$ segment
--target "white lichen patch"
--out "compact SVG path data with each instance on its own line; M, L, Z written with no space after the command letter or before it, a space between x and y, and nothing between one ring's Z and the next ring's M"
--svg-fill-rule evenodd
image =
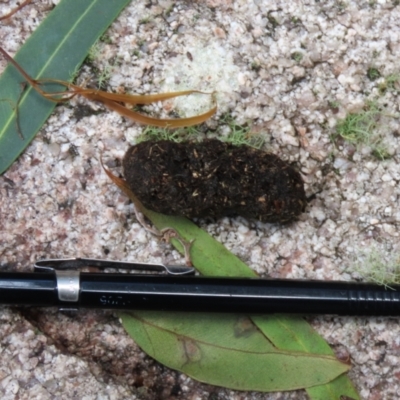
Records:
M229 103L235 96L235 92L239 87L240 71L239 67L234 64L233 57L233 53L216 41L208 43L196 38L191 37L185 47L177 56L172 58L165 63L163 71L164 81L162 87L163 92L193 89L211 93L216 91L216 97L220 111L224 111ZM193 95L182 98L177 98L172 102L174 109L183 116L192 116L206 111L212 105L210 96L200 95Z

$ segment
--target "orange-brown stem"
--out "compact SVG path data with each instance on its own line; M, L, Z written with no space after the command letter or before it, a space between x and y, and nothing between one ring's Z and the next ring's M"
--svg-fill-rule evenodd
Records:
M91 101L98 101L102 103L107 107L130 119L143 124L167 128L174 128L191 126L199 124L204 122L217 112L217 105L205 113L192 117L177 119L163 119L151 117L138 113L125 106L124 104L136 105L137 104L150 104L155 102L195 93L212 95L213 102L215 103L215 93L206 93L195 90L187 90L183 91L166 93L143 95L119 94L107 92L95 89L83 88L65 81L54 79L44 79L36 80L31 77L5 50L0 47L0 52L19 72L33 88L35 90L48 100L59 103L67 101L77 95L80 95ZM48 92L42 89L41 86L54 83L65 87L66 91Z
M10 12L9 13L4 15L0 17L0 20L3 20L9 18L21 9L33 1L31 0L26 0L23 2L18 6Z

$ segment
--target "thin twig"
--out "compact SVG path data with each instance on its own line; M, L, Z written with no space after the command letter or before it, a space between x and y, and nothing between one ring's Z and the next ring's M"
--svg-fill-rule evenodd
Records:
M31 0L26 0L23 2L17 7L7 14L3 16L0 17L0 20L3 20L9 18L21 9L33 1Z

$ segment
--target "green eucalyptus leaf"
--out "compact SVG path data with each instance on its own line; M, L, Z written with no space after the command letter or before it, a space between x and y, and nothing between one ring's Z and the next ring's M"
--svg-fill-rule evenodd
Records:
M358 395L347 376L341 375L350 367L335 359L329 345L301 317L291 316L271 315L252 317L252 322L248 321L247 330L256 330L259 334L246 337L246 346L259 352L255 355L238 356L232 336L238 316L221 316L175 313L136 312L131 314L124 313L120 315L124 326L137 343L151 356L164 364L187 374L200 381L235 389L269 391L309 388L308 393L311 399L316 400L324 399L320 395L329 394L325 399L340 400L342 395L357 399ZM191 254L193 264L200 273L207 276L230 276L253 277L257 274L217 241L186 218L166 216L146 209L141 205L140 209L158 229L171 227L177 230L183 239L188 241L194 239ZM205 358L190 366L178 360L182 350L181 336L190 338L190 343L195 343L199 351L195 354L207 354L211 358ZM217 353L223 360L213 360L212 355L221 343L225 345L224 349ZM285 363L288 369L284 379L281 379L281 371L277 366ZM309 366L318 360L318 373L308 373L315 370ZM303 367L297 369L299 353L306 358L301 359ZM245 380L240 378L240 371L250 371ZM173 240L175 246L182 252L180 244ZM205 342L205 348L196 344Z
M68 81L88 54L90 48L130 0L62 0L30 37L17 53L15 59L33 79L53 78ZM48 101L30 87L25 90L20 100L18 109L21 132L18 132L16 116L16 105L21 94L21 83L23 79L13 66L9 65L0 77L0 131L0 174L4 172L23 151L28 145L54 109L55 103ZM60 90L54 85L51 90Z
M253 316L252 320L270 341L278 348L293 351L309 352L315 354L320 354L333 355L334 353L327 343L319 335L317 341L315 332L312 328L304 319L283 315L271 315L267 316ZM350 380L345 375L341 375L327 384L306 388L310 398L314 400L335 400L340 399L344 396L353 399L359 399L359 395Z
M348 366L338 361L334 356L330 356L279 350L273 346L248 318L240 315L171 313L146 311L148 312L133 312L122 314L124 326L143 350L168 367L179 370L200 381L239 390L273 391L290 390L324 384L348 370Z

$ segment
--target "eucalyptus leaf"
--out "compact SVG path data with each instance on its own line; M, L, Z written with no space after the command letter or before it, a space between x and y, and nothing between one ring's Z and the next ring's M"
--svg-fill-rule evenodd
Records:
M129 0L62 0L30 37L17 53L15 59L33 79L50 78L68 81L86 57L91 47L124 7L131 1ZM18 108L20 131L17 126L17 118L16 107L21 94L21 83L23 79L13 66L9 65L0 77L0 141L0 174L4 172L29 144L54 109L56 104L45 99L29 87L22 94ZM55 85L51 90L60 90Z
M326 399L339 400L343 396L357 399L358 395L349 379L341 374L350 367L335 359L329 345L301 317L273 315L253 317L246 329L250 331L255 329L264 335L252 335L246 339L249 347L265 353L264 358L259 354L250 357L244 362L231 347L226 348L217 357L224 357L223 365L210 361L209 367L202 359L200 368L180 363L176 356L182 351L180 337L189 337L192 344L194 334L197 341L207 343L205 354L211 354L210 348L218 347L220 343L230 343L238 316L207 316L191 315L184 313L168 313L156 314L152 312L136 312L132 314L121 313L120 317L123 324L135 341L151 356L166 365L184 372L196 379L209 383L242 390L261 390L265 391L290 390L294 388L310 388L308 394L312 400L322 400L321 394L330 394ZM185 241L194 240L191 253L193 264L200 273L209 276L232 276L253 277L257 274L217 241L186 218L162 215L145 208L123 180L114 176L106 170L111 179L128 195L138 209L160 230L169 227L174 228ZM291 353L295 356L308 356L318 358L319 372L312 380L309 373L308 362L301 368L296 369L297 359L286 356ZM288 369L284 379L285 385L280 380L280 375L275 377L274 366L284 362ZM241 368L253 371L252 379L241 380L236 374ZM251 366L262 362L264 374ZM183 248L176 239L173 243L181 252ZM197 323L202 327L200 337ZM201 345L197 354L203 354ZM211 369L213 373L208 373L207 368ZM262 336L263 344L259 343ZM256 340L255 344L250 342Z
M279 348L287 350L308 352L316 354L334 355L333 351L324 340L315 340L315 332L311 326L303 319L284 315L271 315L267 316L253 316L252 320L270 341ZM341 375L327 384L308 388L306 390L312 400L334 400L341 399L341 396L346 396L350 399L359 399L359 396L354 386L349 379L345 375Z
M168 367L179 370L196 379L207 383L239 390L273 391L290 390L324 384L348 370L348 366L340 362L333 356L326 356L313 354L279 350L269 343L262 334L247 317L238 315L183 313L145 312L134 312L122 314L124 326L143 350Z

